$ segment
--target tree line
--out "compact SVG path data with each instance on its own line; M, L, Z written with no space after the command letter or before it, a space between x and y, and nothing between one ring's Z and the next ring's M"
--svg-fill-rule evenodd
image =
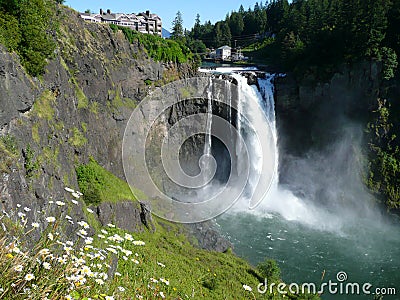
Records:
M201 24L201 17L197 13L194 26L191 30L184 30L182 15L179 10L172 24L172 38L177 39L184 40L192 51L196 53L205 53L207 48L216 48L223 45L236 46L242 46L253 42L257 36L265 33L267 24L267 16L266 5L256 3L254 7L246 10L241 5L238 12L233 11L227 14L225 20L212 24L210 20Z
M184 31L182 24L182 16L179 11L173 23L172 32L172 38L185 40L188 46L195 52L201 52L208 48L216 48L224 45L244 47L261 40L271 39L275 47L279 49L277 58L285 67L303 69L304 65L327 66L369 58L384 62L384 78L392 78L397 65L397 56L400 52L400 0L294 0L290 3L286 0L273 0L268 3L256 2L253 8L244 9L241 5L238 11L233 11L227 14L224 20L219 21L213 24L209 21L202 23L199 15L197 15L193 29Z

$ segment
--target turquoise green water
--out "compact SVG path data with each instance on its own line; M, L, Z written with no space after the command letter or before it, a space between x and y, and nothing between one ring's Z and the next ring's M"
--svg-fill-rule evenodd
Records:
M338 272L346 272L349 279L345 282L368 283L372 284L371 293L378 287L396 287L398 296L385 296L384 299L400 299L400 224L374 224L374 220L353 220L352 225L342 228L341 232L319 231L298 222L287 221L278 215L270 215L266 218L244 213L237 214L227 214L217 219L222 231L234 244L234 250L238 255L247 259L255 265L267 257L275 259L278 263L282 271L282 278L287 283L313 283L317 285L330 280L337 282L336 276ZM372 295L362 295L358 296L350 295L330 295L326 292L321 299L373 299ZM321 282L323 272L325 276Z

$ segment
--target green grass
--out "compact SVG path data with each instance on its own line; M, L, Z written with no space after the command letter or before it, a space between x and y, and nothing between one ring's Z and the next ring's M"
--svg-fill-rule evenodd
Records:
M108 102L107 105L113 112L118 111L119 108L125 107L131 109L135 109L137 106L137 101L133 100L129 98L125 98L121 97L121 87L119 86L114 90L109 90L108 93L108 97L112 100Z
M32 130L31 128L32 136L33 140L38 144L40 143L39 126L39 123L36 123L32 125Z
M13 163L15 163L18 157L18 153L16 141L14 137L10 135L0 136L0 173L8 173L10 172L10 168Z
M267 277L270 283L280 283L279 270L275 262L268 260L257 269L231 252L221 253L203 250L195 247L184 226L153 217L155 231L150 231L143 227L143 231L136 233L128 232L118 228L111 224L102 227L93 211L87 209L87 205L77 200L74 191L70 191L71 195L63 197L63 201L49 201L47 209L27 219L25 212L36 207L18 207L2 218L5 230L0 231L0 283L2 299L65 299L84 300L89 298L102 300L115 299L250 299L320 299L314 295L293 295L286 289L287 294L257 294L257 286ZM77 167L78 182L81 192L85 193L91 184L99 190L100 199L109 201L134 200L127 184L100 166L93 158L88 164ZM24 242L33 231L42 235L33 247L25 246ZM80 226L75 229L77 240L72 236L66 236L67 221ZM80 209L85 213L87 223L80 218L76 221L73 215L74 207ZM93 235L88 237L90 231Z
M243 290L243 284L252 286L254 291L261 278L261 274L244 260L237 257L231 253L221 253L206 251L193 247L188 241L187 237L183 234L180 226L168 226L168 230L156 223L156 233L146 232L135 234L133 238L145 241L146 245L142 247L132 247L129 243L125 242L122 247L138 255L132 257L140 263L135 265L131 260L125 261L121 258L117 271L122 274L123 286L147 299L157 299L157 293L162 292L170 299L254 299L256 294ZM110 234L118 234L124 237L124 232L118 229L107 229ZM162 282L161 278L168 280L169 286ZM151 278L155 279L159 282L151 282Z
M72 204L84 209L71 195L63 201L49 202L49 209L28 220L24 212L26 207L17 208L8 214L12 216L21 215L16 220L4 215L2 221L7 231L0 231L0 276L1 298L9 300L30 299L65 299L84 300L89 298L102 300L115 299L243 299L319 299L315 296L288 294L284 296L277 294L257 294L257 286L263 279L265 269L258 269L251 266L244 260L237 257L230 252L220 253L198 249L189 243L182 225L173 224L162 220L155 220L156 232L144 231L140 233L129 233L110 224L101 229L92 212L86 212L87 216L96 223L94 227L88 219L89 224L69 216ZM68 226L67 215L70 221L80 226L76 231L77 241L71 236L66 236L63 231ZM23 243L32 232L40 233L40 238L32 248ZM94 229L96 233L88 238L88 233ZM249 286L253 291L244 290L243 285ZM276 269L266 266L276 274ZM275 282L280 282L279 277Z
M55 112L54 107L56 100L56 98L53 92L49 90L45 90L41 95L35 102L33 106L33 111L35 115L42 119L45 119L49 121L53 119Z
M72 130L72 134L68 140L69 144L75 147L80 148L84 146L87 142L87 140L83 133L76 127L73 127Z
M124 181L102 167L91 157L87 165L79 165L76 169L77 176L79 187L83 194L86 204L98 204L105 201L114 203L128 200L135 201L136 199L135 195L139 197L142 199L148 198L140 191L135 189L135 194L134 196L128 184Z

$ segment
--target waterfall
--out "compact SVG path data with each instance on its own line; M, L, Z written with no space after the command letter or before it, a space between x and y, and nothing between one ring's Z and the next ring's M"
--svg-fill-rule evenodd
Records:
M212 78L210 77L209 83L209 87L207 93L207 118L206 131L204 149L204 155L210 156L211 155L212 143L212 116L213 114L212 109L213 111L212 104L212 95L213 91Z
M274 93L274 84L273 82L275 75L266 73L264 78L257 78L258 82L259 90L255 85L251 86L256 96L255 98L263 109L266 119L256 119L251 120L254 126L259 126L257 122L269 122L272 133L273 140L276 148L274 177L268 194L265 198L253 213L266 216L265 215L269 213L277 213L288 220L293 220L308 224L317 225L320 227L337 227L339 222L336 217L329 214L317 207L311 202L300 198L294 195L293 192L279 185L279 159L278 132L276 126L275 104ZM252 116L255 115L254 109L256 108L254 99L243 99L244 103L243 105L249 109ZM259 167L257 157L253 157L252 161L253 169L257 174ZM248 139L253 139L251 135ZM250 140L249 144L254 144ZM326 220L330 220L328 225ZM253 180L250 177L250 182Z
M274 86L273 82L275 75L266 73L264 78L258 78L258 87L255 85L248 85L247 80L243 73L237 72L231 75L237 80L239 85L238 108L239 112L244 113L251 118L245 121L242 117L238 117L238 125L249 149L250 163L250 175L247 188L250 190L257 185L257 180L259 176L263 176L262 171L262 150L256 140L257 136L253 132L253 128L260 128L263 123L268 122L271 129L272 138L267 136L267 132L258 137L272 140L276 149L274 169L274 176L268 193L257 208L253 210L249 210L249 204L252 199L247 199L246 194L232 209L233 212L242 211L249 212L258 215L267 216L271 213L277 213L288 220L294 220L309 224L318 225L323 224L325 219L328 218L332 221L328 226L337 226L336 221L329 215L309 202L294 195L291 191L279 186L279 158L278 135L276 123L274 92ZM242 149L236 149L236 155L239 159L238 167L240 170L240 157ZM263 111L259 111L261 106ZM254 72L252 75L257 76Z
M275 157L275 168L274 172L275 174L272 186L273 189L277 189L279 181L279 162L278 139L278 135L276 125L275 107L274 90L274 86L273 81L276 75L272 74L266 73L264 78L258 78L258 82L260 90L261 98L259 98L261 101L261 108L262 106L272 129L273 139L275 144L275 148L277 149Z
M245 139L250 162L250 174L248 184L248 190L252 191L257 184L262 171L262 158L263 154L260 145L257 140L257 134L256 129L261 127L261 123L269 122L265 117L265 113L259 110L263 100L263 99L256 86L252 86L248 85L246 77L239 73L233 73L232 75L238 82L238 106L237 129ZM238 147L236 149L236 156L238 160L238 175L242 172L243 165L241 163L241 158L245 149ZM242 115L247 115L249 119L245 119Z
M236 129L241 135L245 142L247 149L243 149L237 141L232 159L236 159L236 176L240 176L247 167L249 171L249 177L244 192L239 200L229 211L231 213L244 212L266 217L277 213L285 219L297 221L319 227L336 227L338 222L331 214L318 207L311 201L298 197L290 190L279 185L279 178L278 173L279 167L278 134L276 126L274 95L274 86L273 82L276 75L266 73L259 77L260 73L253 69L239 69L219 68L215 70L203 70L203 72L214 73L224 73L234 78L238 82L237 106ZM273 144L274 151L273 156L274 161L272 170L263 169L263 158L272 153L264 153L261 144L266 141ZM248 75L257 78L257 85L248 85ZM205 153L211 153L211 144L208 138L204 149ZM243 165L242 159L246 152L249 158L249 166ZM264 184L272 176L272 181L269 186L261 186L261 192L256 188L260 188L260 182ZM207 122L207 134L211 132L211 122ZM258 195L262 203L252 203L253 199L257 199ZM270 127L270 130L261 132L257 129ZM210 106L207 112L211 112ZM266 171L271 173L264 175ZM329 218L329 224L325 221ZM228 120L233 123L232 119Z

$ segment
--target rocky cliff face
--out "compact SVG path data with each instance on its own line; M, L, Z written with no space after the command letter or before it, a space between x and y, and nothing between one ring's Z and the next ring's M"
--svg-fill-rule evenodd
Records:
M277 120L281 138L280 145L283 151L293 154L301 155L313 148L319 149L333 142L342 129L344 123L349 121L358 122L365 122L370 110L375 104L380 92L381 79L380 74L380 65L376 63L361 63L351 66L344 66L329 79L322 82L310 76L304 78L301 82L297 81L293 75L289 74L285 77L276 78L276 102Z
M62 9L59 16L61 25L56 37L58 46L53 59L49 62L44 75L39 78L32 78L26 74L15 54L11 54L1 47L0 52L0 135L4 137L12 137L14 154L7 158L0 158L0 163L6 164L0 178L0 193L2 208L9 211L18 204L36 208L27 214L28 219L33 218L38 211L51 209L50 201L61 201L70 196L63 188L67 186L78 189L75 166L87 162L89 156L93 156L99 164L119 177L123 179L123 171L121 159L121 147L123 131L133 109L152 87L192 75L196 72L190 64L181 64L156 62L149 58L142 46L136 43L130 44L121 32L114 33L107 25L89 24L80 19L76 12L66 9ZM129 214L140 218L149 214L139 204L131 205L122 204L115 212L127 211L123 206L129 206ZM121 218L110 212L111 208L104 205L96 211L101 212L100 221L110 222ZM84 220L86 215L79 209L74 209L73 214ZM146 221L129 224L127 229L141 227Z

